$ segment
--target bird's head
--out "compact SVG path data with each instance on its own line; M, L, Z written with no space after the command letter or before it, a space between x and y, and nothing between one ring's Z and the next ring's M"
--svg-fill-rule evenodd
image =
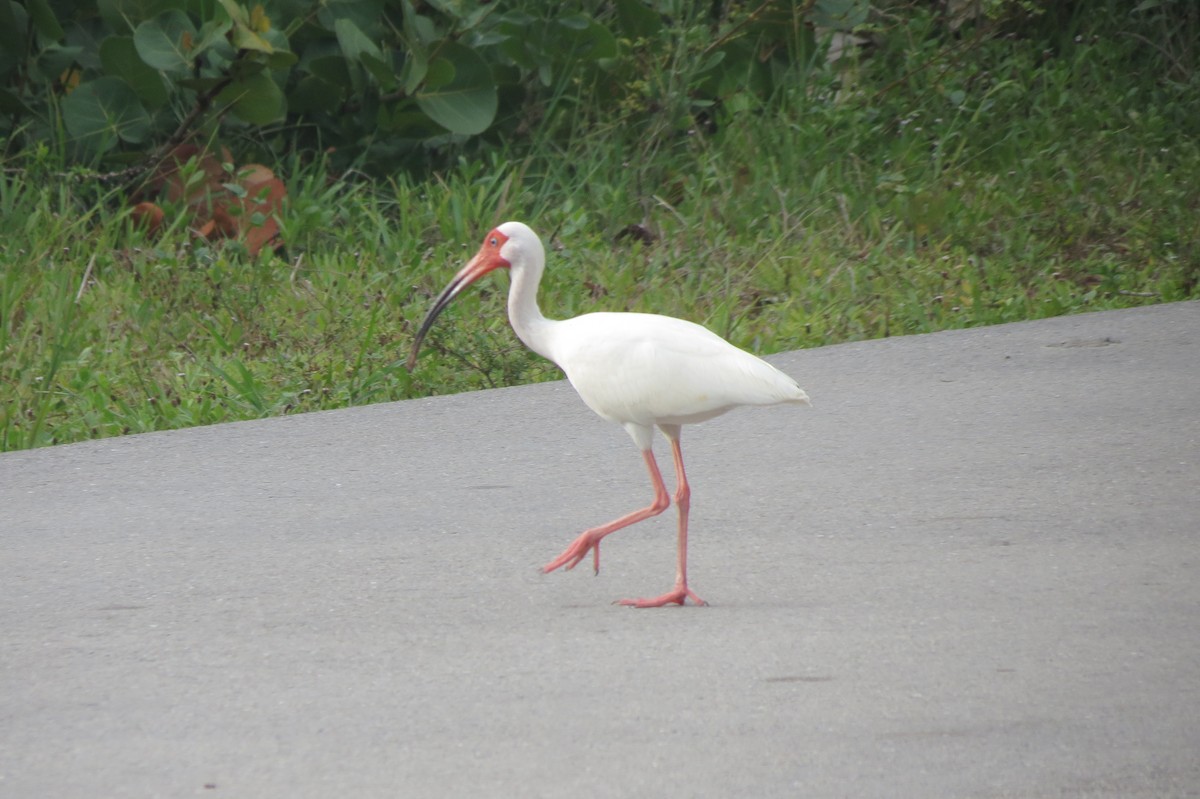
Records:
M544 256L539 238L527 225L519 222L507 222L490 231L485 237L480 249L454 277L441 292L419 328L407 362L407 368L411 371L416 362L423 339L439 315L462 291L485 275L499 268L509 269L536 261L540 263Z

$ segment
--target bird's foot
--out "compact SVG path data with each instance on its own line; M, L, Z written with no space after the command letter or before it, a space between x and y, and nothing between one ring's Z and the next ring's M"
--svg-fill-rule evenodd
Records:
M658 597L652 598L628 599L619 600L616 604L638 608L662 607L669 604L676 604L683 606L688 598L695 604L701 606L709 604L699 597L684 584L677 584L673 590Z
M590 550L593 555L594 573L599 574L599 546L603 535L597 536L590 530L583 533L559 556L542 568L543 573L548 573L564 566L568 570L572 569L585 558Z

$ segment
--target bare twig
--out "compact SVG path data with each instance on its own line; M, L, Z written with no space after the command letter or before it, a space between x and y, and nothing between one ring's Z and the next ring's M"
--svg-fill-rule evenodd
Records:
M755 21L773 4L773 0L765 0L761 5L733 26L724 34L719 37L704 50L702 55L706 56L735 38L745 26ZM816 4L816 0L806 0L804 7L792 16L796 17L805 18Z
M986 35L992 32L995 26L981 25L978 32L974 37L948 49L941 49L931 58L910 70L875 93L872 100L878 100L898 86L906 82L914 75L931 67L935 64L963 52L968 52L982 41Z
M94 251L86 267L85 271L77 292L75 299L76 305L80 302L92 273L96 260L97 255Z
M1119 31L1124 35L1134 38L1156 49L1173 64L1181 78L1186 78L1190 73L1183 63L1179 60L1168 50L1159 44L1144 36L1135 32L1127 31Z
M156 172L177 147L193 135L192 127L196 120L209 109L216 97L226 88L234 82L233 75L228 74L206 92L198 97L196 103L169 138L153 155L148 164L142 165L139 175ZM242 50L238 54L239 60L246 51Z
M304 257L304 253L300 253L297 257L294 265L289 277L289 283L294 289L297 275L301 268Z
M656 203L670 212L683 224L687 226L687 221L681 213L671 204L666 200L656 194L651 197Z

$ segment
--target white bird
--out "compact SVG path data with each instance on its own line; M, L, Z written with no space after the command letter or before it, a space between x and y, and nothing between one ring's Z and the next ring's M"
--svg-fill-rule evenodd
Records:
M546 319L535 298L545 263L544 247L536 234L522 222L507 222L489 232L478 252L441 292L419 328L407 363L410 371L416 362L422 340L440 313L468 286L494 269L507 268L512 273L507 312L514 331L527 347L558 365L586 404L602 418L621 424L641 451L653 485L654 499L649 506L583 532L562 554L542 568L544 572L574 567L591 552L595 571L599 572L599 544L606 535L665 511L671 502L652 450L653 429L656 425L671 443L677 480L678 539L677 574L673 589L655 598L623 600L619 604L645 607L704 602L688 587L686 566L690 495L680 447L681 425L705 421L741 405L810 404L808 396L791 377L697 324L666 316L637 313L591 313L564 320Z

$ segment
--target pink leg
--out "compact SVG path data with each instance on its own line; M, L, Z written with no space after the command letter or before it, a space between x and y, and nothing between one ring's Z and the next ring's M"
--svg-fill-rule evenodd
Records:
M660 514L669 506L670 500L660 472L651 450L647 449L642 453L651 478L656 497L650 506L630 513L606 524L585 531L558 557L543 567L542 572L547 573L565 565L568 570L573 568L585 557L589 550L593 552L594 570L597 574L599 570L599 545L601 540L609 534L650 517Z
M639 608L660 607L671 603L682 605L690 598L696 605L708 605L687 587L687 546L688 518L690 506L690 489L685 474L679 439L676 434L671 440L677 479L676 504L678 511L678 551L677 574L675 585L671 591L658 597L650 598L621 600L620 604Z

